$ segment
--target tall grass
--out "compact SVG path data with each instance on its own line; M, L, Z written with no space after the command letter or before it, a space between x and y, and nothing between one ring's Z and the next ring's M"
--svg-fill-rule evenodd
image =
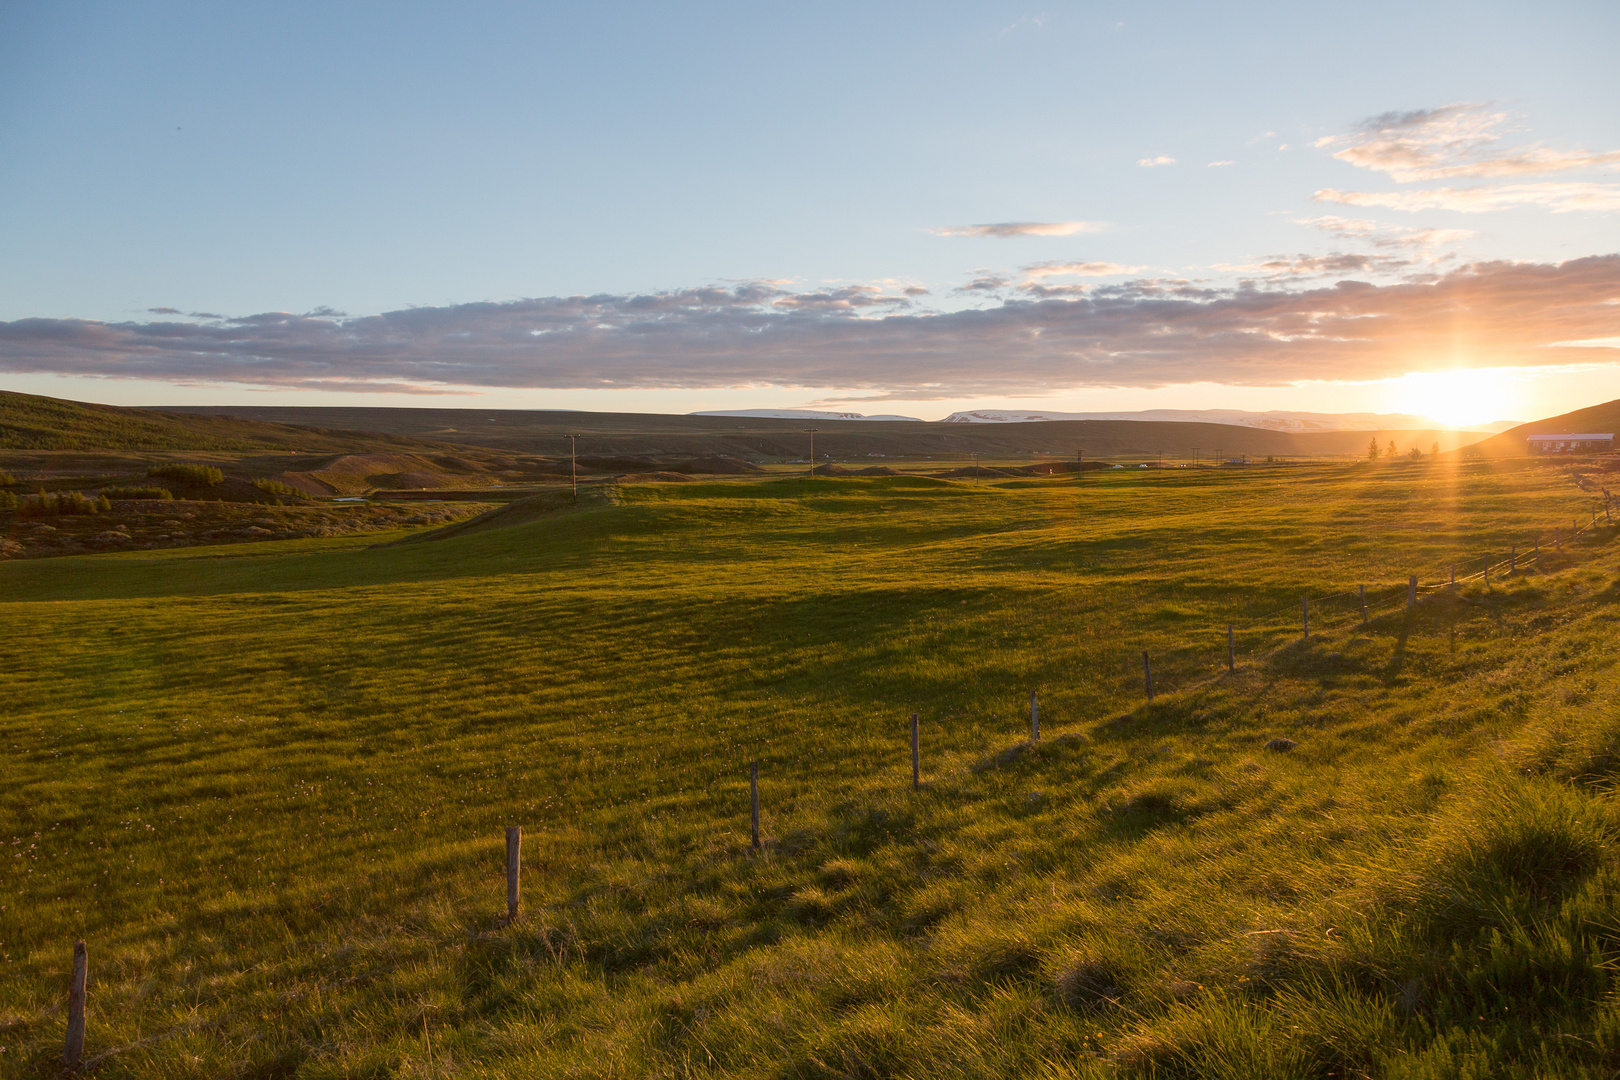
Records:
M1597 1075L1620 1055L1620 1024L1608 983L1618 883L1615 839L1616 561L1607 530L1503 584L1472 583L1362 626L1349 616L1225 671L1225 623L1360 581L1391 583L1572 513L1585 499L1557 470L1396 464L1249 474L1136 475L972 485L899 479L650 485L533 515L511 512L439 542L373 548L354 538L0 564L10 711L0 716L8 782L0 791L0 838L12 855L0 881L0 1068L44 1075L61 1043L60 991L74 936L93 948L91 1053L110 1074L145 1076L1321 1076ZM500 830L526 825L524 913L505 925ZM765 850L749 851L747 763L761 761ZM1151 706L1141 697L1140 650L1175 660ZM922 719L924 787L909 791L909 713ZM1041 690L1044 741L1027 743L1028 689Z

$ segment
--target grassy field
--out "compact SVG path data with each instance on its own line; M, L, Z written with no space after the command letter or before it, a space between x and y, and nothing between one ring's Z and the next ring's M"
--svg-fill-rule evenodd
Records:
M972 484L910 477L641 485L592 490L578 506L516 504L439 541L327 538L0 564L7 702L0 719L0 1076L55 1074L73 939L90 943L89 1060L98 1076L293 1077L1610 1076L1620 1064L1620 1004L1610 975L1620 946L1620 815L1608 795L1620 761L1617 679L1620 550L1606 526L1566 540L1595 503L1558 465L1403 463L1266 470L1144 471ZM1407 574L1435 586L1453 564L1542 536L1542 563L1506 580L1427 591L1415 612L1403 607ZM525 825L524 913L505 923L501 829ZM1365 582L1379 606L1369 628L1343 596L1320 607L1310 641L1297 640L1299 598L1351 592ZM760 761L765 849L749 850L747 765ZM921 717L924 785L909 790L910 713ZM1028 743L1029 690L1040 691L1043 741ZM1143 701L1141 652L1154 657L1159 696ZM1239 671L1226 674L1227 623L1240 627Z

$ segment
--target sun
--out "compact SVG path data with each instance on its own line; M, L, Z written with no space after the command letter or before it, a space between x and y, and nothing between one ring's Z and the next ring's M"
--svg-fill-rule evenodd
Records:
M1506 372L1490 369L1453 369L1444 371L1411 373L1386 382L1388 409L1428 417L1448 426L1466 426L1504 419L1514 414L1515 380Z

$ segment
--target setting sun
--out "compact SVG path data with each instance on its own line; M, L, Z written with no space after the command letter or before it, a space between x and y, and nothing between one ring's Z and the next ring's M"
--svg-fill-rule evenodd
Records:
M1386 400L1389 410L1429 417L1446 425L1465 426L1515 418L1514 377L1499 369L1456 369L1449 371L1412 373L1387 382Z

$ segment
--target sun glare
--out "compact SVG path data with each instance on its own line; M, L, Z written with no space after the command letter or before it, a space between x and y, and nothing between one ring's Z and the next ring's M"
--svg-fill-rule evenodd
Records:
M1503 371L1486 369L1456 369L1447 371L1413 373L1388 381L1387 401L1390 411L1422 415L1449 426L1466 426L1513 418L1517 413L1514 397L1514 379Z

